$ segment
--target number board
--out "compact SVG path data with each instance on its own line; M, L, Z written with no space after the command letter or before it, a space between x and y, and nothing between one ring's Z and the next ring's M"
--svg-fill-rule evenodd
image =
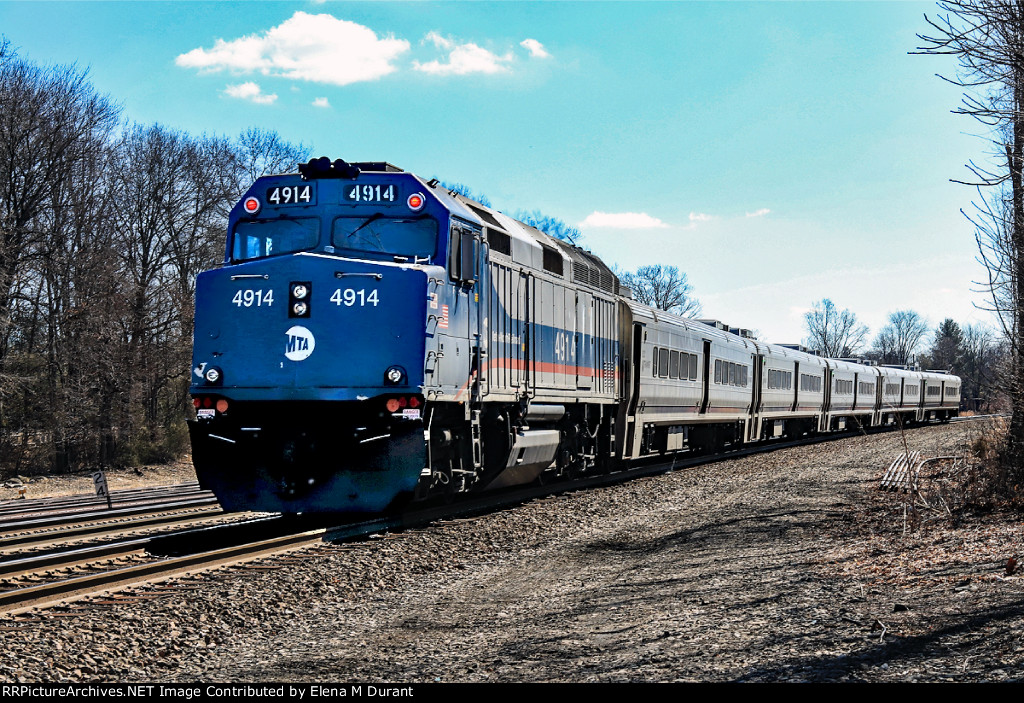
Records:
M286 186L277 186L267 189L266 202L276 206L301 205L312 205L316 204L316 191L312 184L302 184L304 185Z
M365 184L347 186L343 187L344 200L353 203L384 204L392 204L398 201L397 187L393 184Z

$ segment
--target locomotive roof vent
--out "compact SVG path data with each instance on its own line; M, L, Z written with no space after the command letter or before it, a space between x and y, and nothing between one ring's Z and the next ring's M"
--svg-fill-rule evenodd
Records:
M358 168L362 171L371 172L392 172L399 173L404 172L402 169L388 162L354 162L350 165Z
M614 274L599 258L576 246L560 240L556 240L572 261L573 281L584 283L614 294L621 294L625 289Z
M463 197L457 198L462 202L488 225L498 228L502 228L502 226L492 215L477 204ZM460 195L452 191L451 191L451 195Z

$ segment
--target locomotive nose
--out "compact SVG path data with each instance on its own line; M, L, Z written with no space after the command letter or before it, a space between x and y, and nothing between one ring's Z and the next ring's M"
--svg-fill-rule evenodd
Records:
M216 389L232 399L344 400L371 397L399 388L416 388L422 384L428 276L418 267L390 263L362 262L309 254L300 254L282 259L269 259L200 274L196 294L203 303L196 312L193 392Z

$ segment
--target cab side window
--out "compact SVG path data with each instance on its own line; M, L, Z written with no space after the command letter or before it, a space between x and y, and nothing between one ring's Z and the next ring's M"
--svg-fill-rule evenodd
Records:
M449 269L453 279L466 284L471 284L476 281L479 275L478 265L479 259L479 235L471 229L461 224L453 224L451 231L449 249Z

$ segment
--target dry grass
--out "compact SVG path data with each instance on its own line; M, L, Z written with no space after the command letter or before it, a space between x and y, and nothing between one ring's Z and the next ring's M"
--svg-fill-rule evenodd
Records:
M945 520L957 520L968 512L986 512L999 509L1024 509L1024 499L1009 479L1009 472L1002 455L1008 423L1004 417L968 424L966 437L959 442L953 452L929 458L921 464L920 471L912 488L903 494L904 532L918 529L927 524Z

